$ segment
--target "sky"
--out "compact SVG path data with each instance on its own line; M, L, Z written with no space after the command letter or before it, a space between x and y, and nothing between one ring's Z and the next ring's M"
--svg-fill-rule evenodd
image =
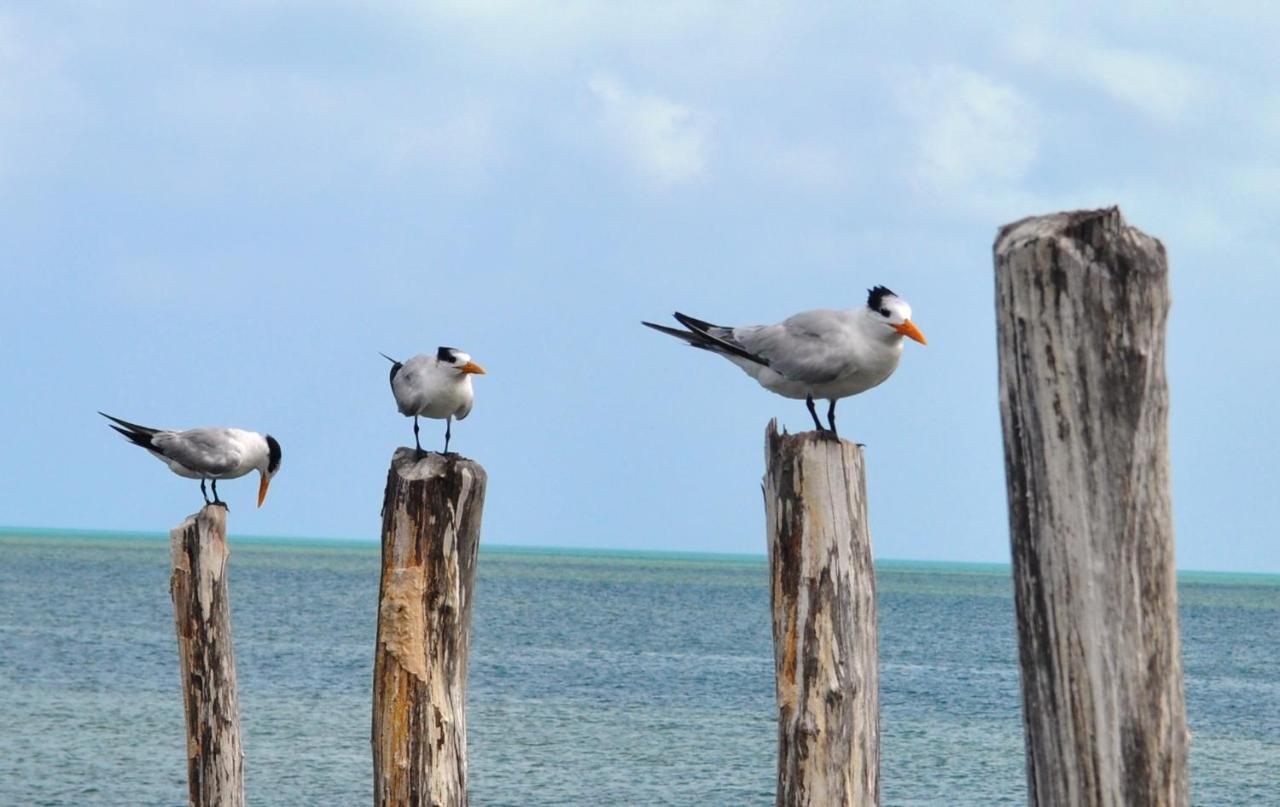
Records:
M412 443L411 423L395 412L380 351L399 357L456 345L485 367L472 416L455 427L453 446L489 471L483 535L486 543L764 553L762 480L764 425L774 416L795 432L809 425L803 404L769 395L734 366L640 327L675 310L727 324L773 322L802 309L862 306L869 286L883 283L907 299L930 345L907 344L899 371L883 386L840 404L842 433L865 444L874 553L881 558L1008 562L1009 550L996 372L992 242L998 226L1026 215L1113 204L1169 248L1173 299L1168 348L1177 555L1180 568L1280 572L1275 311L1280 279L1280 10L1263 4L1002 4L832 3L227 2L217 4L0 2L0 411L0 525L166 531L199 505L199 490L105 428L97 409L152 426L236 425L276 435L285 455L264 508L254 509L255 477L223 483L232 533L376 539L387 464L394 447ZM423 444L439 448L444 424L426 421Z

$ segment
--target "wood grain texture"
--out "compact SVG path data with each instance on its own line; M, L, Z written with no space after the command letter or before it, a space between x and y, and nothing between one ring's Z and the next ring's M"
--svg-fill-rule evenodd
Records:
M1039 805L1186 805L1188 743L1179 642L1167 430L1168 394L1165 373L1165 329L1170 304L1165 250L1159 241L1127 225L1116 208L1028 218L1002 228L994 246L1000 389L1024 710L1030 802Z
M195 807L238 807L244 804L244 779L236 673L231 632L227 571L226 510L222 506L208 505L171 531L171 570L170 587L178 643L187 736L189 803Z
M773 420L766 431L766 471L764 489L767 521L778 713L777 806L877 805L880 794L879 694L875 582L866 509L866 488L861 447L809 433L780 435Z
M466 682L476 561L487 476L481 465L454 454L427 453L419 459L411 448L397 449L390 467L383 504L382 564L375 657L372 734L375 805L390 807L450 807L467 804Z

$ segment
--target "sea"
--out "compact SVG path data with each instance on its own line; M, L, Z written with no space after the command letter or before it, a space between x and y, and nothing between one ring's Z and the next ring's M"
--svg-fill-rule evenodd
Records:
M480 550L468 701L470 801L482 805L768 805L774 793L776 733L767 567L764 557L493 548ZM168 581L168 545L166 537L10 529L0 535L0 805L179 805L186 804L183 719ZM375 543L233 538L229 570L248 797L253 805L359 805L371 802L370 706L379 556ZM877 564L881 666L882 795L884 805L994 805L1027 803L1012 592L1008 566L883 561ZM1180 576L1181 629L1191 744L1191 797L1197 805L1280 805L1280 576L1187 573Z

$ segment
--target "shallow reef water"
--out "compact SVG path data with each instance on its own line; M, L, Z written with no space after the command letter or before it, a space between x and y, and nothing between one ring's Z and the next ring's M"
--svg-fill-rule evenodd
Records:
M772 804L776 734L767 570L763 558L485 548L480 554L469 684L470 789L474 805ZM168 544L162 538L0 534L0 805L185 804L184 736L168 582ZM374 544L237 540L233 535L230 580L249 800L256 805L362 805L371 799L370 700L379 556ZM1008 567L884 562L878 565L881 668L882 791L885 805L1024 804L1026 796L1013 606ZM1192 791L1196 804L1276 804L1280 759L1280 577L1187 574L1180 581L1183 650L1192 745Z

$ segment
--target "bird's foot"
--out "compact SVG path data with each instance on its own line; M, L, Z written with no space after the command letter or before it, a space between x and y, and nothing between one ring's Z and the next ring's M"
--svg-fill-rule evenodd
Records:
M219 500L215 500L211 502L206 502L206 506L215 506L222 507L224 510L229 512L229 507L227 503L223 501Z
M836 442L841 441L838 433L830 429L822 429L818 432L821 438Z

